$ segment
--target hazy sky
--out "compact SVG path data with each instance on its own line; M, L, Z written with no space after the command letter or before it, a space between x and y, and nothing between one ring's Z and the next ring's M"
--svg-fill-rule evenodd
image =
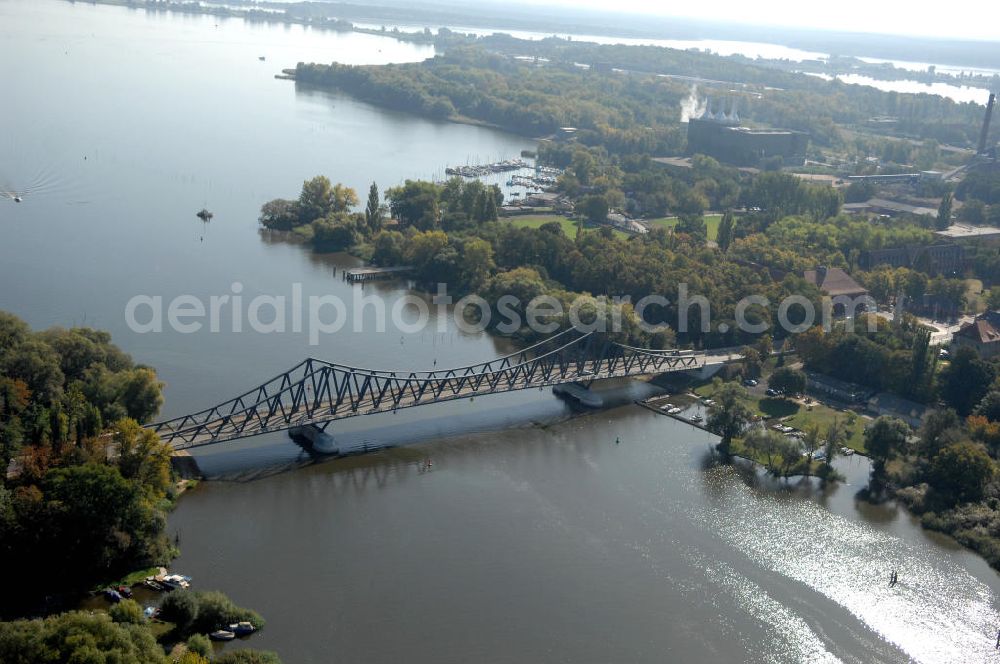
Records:
M720 21L889 34L906 34L1000 41L1000 3L995 0L950 0L946 2L883 0L837 0L833 2L819 2L812 0L691 0L660 2L632 0L546 0L542 2L518 1L524 3L613 10Z

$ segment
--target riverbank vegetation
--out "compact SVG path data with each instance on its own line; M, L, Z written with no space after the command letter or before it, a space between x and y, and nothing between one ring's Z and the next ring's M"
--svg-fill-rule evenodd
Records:
M85 328L51 329L36 333L14 315L0 311L0 444L4 472L0 486L0 568L7 570L0 602L0 620L43 614L45 618L0 622L0 661L13 663L114 662L142 664L171 661L163 647L244 619L262 628L258 614L237 607L221 594L176 592L165 599L166 606L187 605L190 612L168 616L175 621L173 630L154 629L139 605L129 600L112 605L109 612L54 612L71 607L93 588L146 575L138 570L169 562L176 552L166 534L166 515L178 493L170 465L171 449L152 431L141 427L158 413L163 397L154 369L139 365L114 345L106 332ZM277 659L248 659L236 653L214 658L216 662L273 661ZM206 657L190 651L180 661L192 664L208 662Z
M156 415L162 402L161 384L151 368L136 365L112 343L107 333L83 328L34 332L13 315L0 311L0 458L5 472L0 492L0 567L21 571L5 582L5 613L37 607L45 596L63 596L167 559L171 551L164 532L165 509L171 498L169 450L153 433L138 426ZM67 564L67 551L73 551L72 564Z

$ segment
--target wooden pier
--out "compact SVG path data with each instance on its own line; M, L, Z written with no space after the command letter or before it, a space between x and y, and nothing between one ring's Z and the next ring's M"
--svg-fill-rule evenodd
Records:
M343 272L343 278L350 282L362 282L385 279L390 279L412 272L413 268L410 266L399 266L395 267L366 267L350 269Z

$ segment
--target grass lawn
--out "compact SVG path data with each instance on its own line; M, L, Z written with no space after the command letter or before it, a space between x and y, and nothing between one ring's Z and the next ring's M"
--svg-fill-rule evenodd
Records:
M704 216L707 228L708 239L712 241L717 240L719 226L723 215L713 214ZM676 226L678 219L675 217L663 217L645 221L650 228L659 227L670 229Z
M787 425L803 431L812 426L818 426L822 436L833 420L838 419L844 424L846 436L845 446L865 454L864 437L864 428L870 420L855 413L854 424L848 424L851 413L842 411L814 402L808 406L789 400L778 398L762 397L752 394L749 405L753 412L770 420L781 418ZM702 397L711 397L714 390L712 383L707 383L696 388L694 392Z
M529 215L506 217L502 219L508 220L511 225L520 228L532 228L536 229L547 223L556 222L562 227L563 231L568 237L573 238L576 236L577 228L577 222L562 215L546 215ZM628 238L633 236L618 229L612 229L615 236L619 238ZM597 227L586 225L584 231L596 230Z

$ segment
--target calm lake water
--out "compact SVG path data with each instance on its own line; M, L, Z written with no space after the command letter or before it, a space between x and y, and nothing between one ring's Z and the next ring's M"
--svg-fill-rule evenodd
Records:
M650 388L630 381L608 388L621 407L575 419L549 392L525 392L345 422L332 430L348 446L392 444L399 448L371 456L317 464L281 435L198 451L205 472L231 481L206 482L181 500L169 523L184 551L173 567L263 613L269 624L249 645L278 650L286 662L874 662L976 662L993 660L1000 582L979 558L918 528L904 512L855 502L868 470L860 457L839 463L849 481L827 493L808 483L771 485L746 469L714 467L707 451L715 440L700 431L629 404ZM344 331L311 347L305 334L210 333L141 335L128 331L122 314L131 296L225 295L240 281L243 296L287 294L297 282L305 293L352 297L356 290L333 273L357 262L344 255L320 255L257 232L256 215L263 200L295 194L304 179L321 172L363 191L373 179L384 188L408 178L429 177L470 156L515 157L530 141L481 128L437 123L379 110L342 96L302 90L272 75L299 60L417 61L433 51L377 37L338 34L43 0L0 0L0 51L5 97L0 109L0 189L25 192L22 204L0 198L0 306L39 326L85 324L106 328L138 361L154 365L168 384L164 415L178 415L232 396L310 355L360 366L413 369L466 364L505 352L505 343L457 331L452 321L425 333ZM365 288L391 304L410 293L403 283ZM193 216L204 205L216 214L208 225ZM900 585L887 589L889 570L899 569Z

